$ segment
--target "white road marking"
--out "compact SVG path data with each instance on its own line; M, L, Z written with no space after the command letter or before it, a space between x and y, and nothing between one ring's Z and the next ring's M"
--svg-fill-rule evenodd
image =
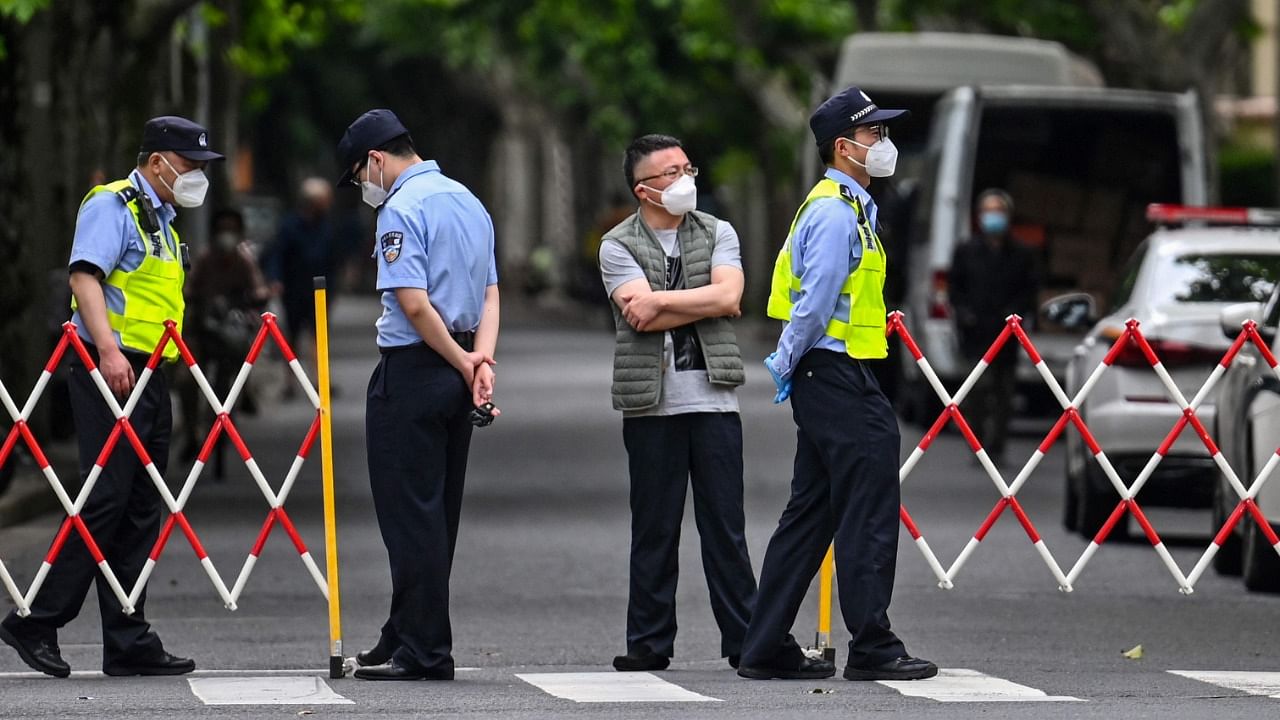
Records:
M881 684L896 690L906 696L926 698L941 702L1047 702L1082 701L1078 698L1069 696L1050 696L1040 690L988 675L971 669L953 668L940 670L936 678L908 681L877 681Z
M207 705L257 705L296 704L319 705L354 704L352 701L336 693L319 677L264 676L260 677L217 678L192 678L188 680L192 693Z
M1171 670L1170 673L1184 677L1244 692L1253 695L1267 696L1280 700L1280 672L1254 671L1187 671Z
M328 677L328 671L315 668L275 669L198 669L181 677L185 678L213 677L230 676L305 676ZM0 679L34 679L50 677L43 673L35 671L10 671L0 673ZM99 671L85 670L73 670L70 676L74 678L106 678L105 674ZM482 669L478 667L457 667L454 672L476 672Z
M586 672L582 673L546 673L516 674L517 677L553 696L581 703L673 702L721 702L717 699L692 692L649 673L639 672Z

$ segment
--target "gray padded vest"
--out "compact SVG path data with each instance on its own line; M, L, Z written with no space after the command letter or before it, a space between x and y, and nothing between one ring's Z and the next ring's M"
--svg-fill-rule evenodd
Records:
M650 409L660 404L665 331L637 332L626 322L616 304L611 301L616 327L616 338L612 390L613 408L624 411L640 411ZM732 387L744 384L745 376L734 329L727 318L708 318L693 323L707 364L709 382L713 384ZM710 284L712 256L717 219L709 214L694 211L686 214L676 233L683 264L686 288L696 288ZM630 252L644 272L652 291L666 290L666 255L659 241L637 212L606 233L603 239L617 241Z

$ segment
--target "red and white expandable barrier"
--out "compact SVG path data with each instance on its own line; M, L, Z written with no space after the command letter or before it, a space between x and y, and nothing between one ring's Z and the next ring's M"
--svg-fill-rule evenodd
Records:
M274 314L264 313L260 329L226 399L218 398L173 322L167 322L164 333L145 366L124 406L120 405L70 322L63 324L63 334L22 410L18 409L6 387L0 381L0 400L15 422L0 449L0 465L9 459L19 437L25 442L67 515L27 592L22 593L1 559L0 580L14 601L20 615L28 615L34 599L73 528L77 531L127 615L132 613L176 525L183 532L226 608L233 610L271 530L278 524L285 530L322 594L328 599L328 585L283 506L316 439L321 425L320 398L279 329ZM129 592L122 587L79 515L107 461L123 436L136 454L169 512L139 577ZM71 499L27 425L31 413L68 347L76 352L117 421L75 500ZM228 589L183 511L218 439L225 432L269 504L268 515L232 591ZM229 415L268 339L274 341L317 413L278 493L274 492ZM159 367L166 346L173 341L206 401L217 416L177 497L172 494L130 423L130 417L146 385Z
M944 589L953 587L957 574L1005 510L1010 508L1063 592L1070 592L1085 566L1126 513L1131 513L1184 595L1193 592L1194 586L1238 521L1247 513L1256 521L1270 544L1280 555L1280 539L1257 507L1255 499L1260 488L1280 464L1280 446L1247 488L1238 478L1195 413L1246 342L1254 343L1279 379L1280 371L1275 357L1260 336L1253 321L1247 321L1238 337L1192 400L1187 400L1141 333L1137 320L1128 320L1125 330L1074 396L1069 399L1021 326L1020 316L1008 316L1005 327L953 396L948 393L907 329L901 312L889 313L887 335L898 334L944 407L899 471L903 483L949 421L953 421L1002 496L952 564L945 572L905 507L901 509L901 520ZM1135 498L1179 436L1189 426L1195 430L1214 461L1241 500L1189 575L1182 572ZM1067 426L1074 426L1120 498L1117 506L1068 573L1064 573L1015 497ZM1064 411L1011 483L1006 483L964 418L959 406L1011 337L1021 346ZM1130 341L1139 348L1175 403L1182 409L1182 415L1130 486L1126 486L1078 410L1094 385Z

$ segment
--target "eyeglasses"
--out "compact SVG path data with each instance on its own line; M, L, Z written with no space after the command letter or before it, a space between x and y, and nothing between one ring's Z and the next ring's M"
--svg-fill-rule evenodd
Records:
M673 166L668 168L660 173L642 178L638 178L636 182L643 182L661 177L673 181L683 174L692 177L697 177L699 173L699 168L691 165L682 168Z
M348 182L353 186L360 187L361 183L359 176L360 172L364 169L368 161L368 157L366 156L365 160L357 164L352 171L352 176Z
M861 130L866 130L874 135L878 139L884 139L889 137L889 130L886 124L882 123L872 123L874 124L860 125L854 129L854 134Z

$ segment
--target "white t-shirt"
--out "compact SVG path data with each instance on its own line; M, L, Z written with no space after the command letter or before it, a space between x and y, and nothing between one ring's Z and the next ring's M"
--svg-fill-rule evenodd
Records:
M738 404L734 387L713 385L709 380L704 357L692 324L665 332L663 356L665 363L658 406L647 410L624 412L624 417L664 416L698 412L738 412ZM611 302L613 293L622 285L636 279L645 280L644 271L628 250L616 240L606 240L601 244L599 256L602 278ZM728 266L742 270L738 235L728 222L721 220L717 222L711 267ZM667 289L681 289L685 287L676 229L654 231L667 256Z

